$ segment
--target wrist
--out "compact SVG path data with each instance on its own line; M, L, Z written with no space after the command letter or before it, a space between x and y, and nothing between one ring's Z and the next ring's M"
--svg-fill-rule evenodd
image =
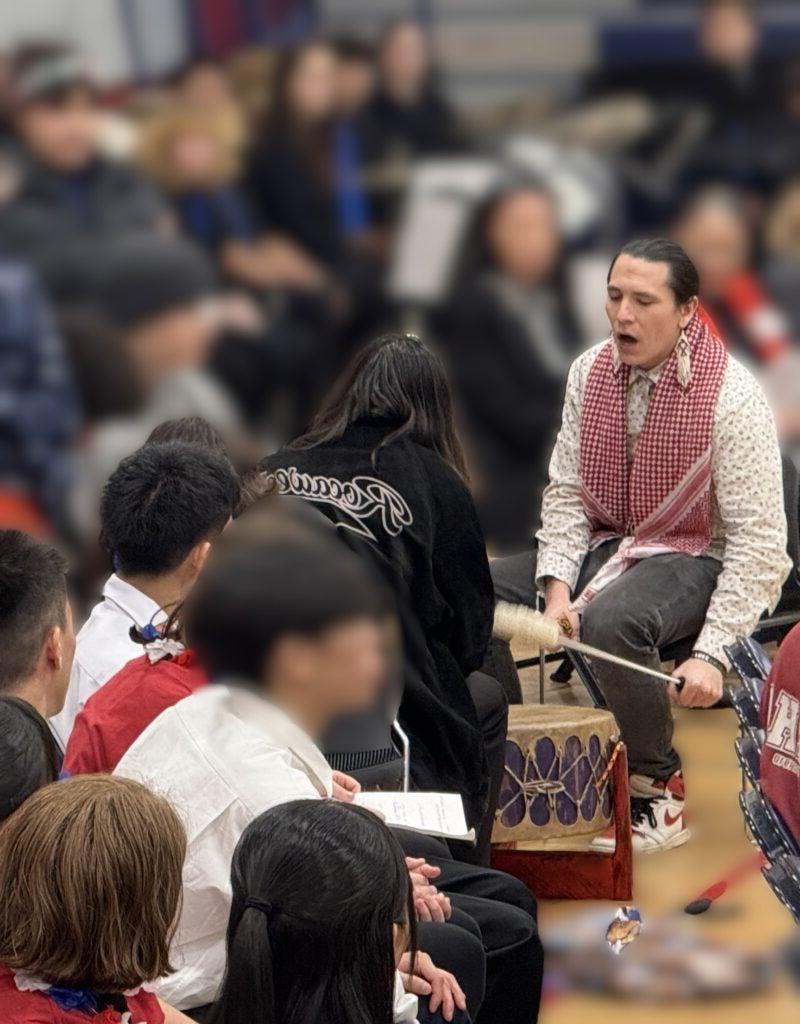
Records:
M703 651L697 650L693 650L690 656L694 659L702 661L717 669L723 679L726 673L726 668L724 664L716 658Z
M555 577L548 577L544 582L544 590L545 600L547 604L568 605L571 599L571 591L569 585L565 582Z

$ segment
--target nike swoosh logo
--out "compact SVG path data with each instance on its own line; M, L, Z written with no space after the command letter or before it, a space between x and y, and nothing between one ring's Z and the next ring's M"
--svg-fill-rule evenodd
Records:
M667 826L672 826L681 819L683 811L679 811L678 814L673 817L667 809L665 815L664 821Z

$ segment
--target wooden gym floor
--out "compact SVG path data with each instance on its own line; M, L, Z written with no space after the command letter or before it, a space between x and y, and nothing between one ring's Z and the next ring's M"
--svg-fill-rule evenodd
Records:
M634 903L642 914L644 925L662 914L679 909L750 856L754 849L746 837L738 804L740 777L733 744L737 731L734 711L692 711L677 709L675 742L683 757L687 791L687 810L693 837L684 847L634 860ZM710 1000L664 1006L586 994L558 994L545 1002L540 1018L541 1024L738 1024L752 1024L756 1021L798 1019L800 991L794 990L784 974L778 978L767 993L751 998ZM754 873L723 896L706 914L694 918L681 914L679 919L698 929L699 934L760 952L775 950L793 936L800 941L800 931L758 873ZM606 911L609 922L617 907L612 903L554 902L540 904L540 927L546 948L549 931L562 928L570 917L584 917L591 911ZM589 704L587 696L576 676L568 687L546 684L547 703ZM524 670L522 677L525 703L538 701L538 668ZM598 929L597 944L604 943L603 928ZM516 657L527 656L531 651L515 650Z

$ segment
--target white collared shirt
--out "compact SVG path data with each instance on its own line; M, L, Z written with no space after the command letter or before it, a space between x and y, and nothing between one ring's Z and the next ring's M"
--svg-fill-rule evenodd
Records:
M88 699L132 659L142 656L144 648L130 639L131 626L145 627L148 623L159 624L168 617L151 598L113 573L104 584L102 601L98 603L77 635L75 656L64 707L60 713L49 720L50 726L61 748L65 749L76 718Z
M183 908L170 956L178 972L162 981L158 988L159 997L179 1009L195 1008L213 1002L224 973L226 931L231 901L230 870L235 845L248 824L267 809L292 800L328 798L332 792L332 771L314 742L279 709L243 687L212 684L163 712L141 735L120 760L114 774L134 778L169 799L187 827L188 847L183 876Z

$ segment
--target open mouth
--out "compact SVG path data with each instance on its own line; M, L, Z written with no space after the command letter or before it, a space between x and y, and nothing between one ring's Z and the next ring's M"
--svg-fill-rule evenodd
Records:
M622 332L615 332L616 340L620 343L626 345L633 345L637 344L638 340L636 337L630 334Z

